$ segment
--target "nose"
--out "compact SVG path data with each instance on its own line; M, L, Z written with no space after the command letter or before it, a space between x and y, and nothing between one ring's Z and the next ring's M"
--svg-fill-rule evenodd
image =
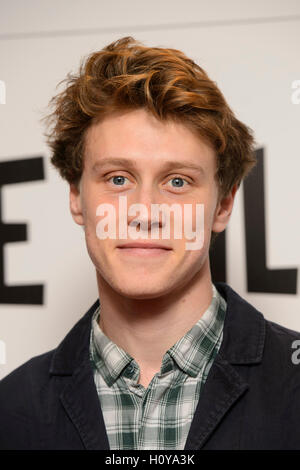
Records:
M161 211L155 211L154 205L156 204L157 206L162 202L158 192L153 186L149 186L143 185L136 190L128 199L128 224L135 225L139 225L139 231L151 231L151 227L159 229L162 227L163 223Z

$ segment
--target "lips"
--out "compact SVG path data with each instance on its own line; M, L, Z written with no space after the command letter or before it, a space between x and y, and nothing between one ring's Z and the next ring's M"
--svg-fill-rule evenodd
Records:
M172 248L165 246L161 244L147 243L128 243L126 244L125 244L118 246L118 248L123 249L129 249L133 248L140 249L145 249L149 250L151 249L155 249L172 250Z
M167 254L171 253L172 249L168 247L161 244L147 243L136 243L132 242L118 246L119 253L127 257L131 257L145 259L149 258L154 259L158 259L158 260L162 257L167 256Z

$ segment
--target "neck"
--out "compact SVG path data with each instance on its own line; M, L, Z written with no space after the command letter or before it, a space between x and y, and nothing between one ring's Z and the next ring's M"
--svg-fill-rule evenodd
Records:
M166 351L178 341L201 317L210 305L212 298L212 283L208 261L188 284L167 295L152 299L136 299L126 297L113 290L97 272L97 280L101 305L100 327L107 337L134 358L140 367L154 372L160 370L162 359Z

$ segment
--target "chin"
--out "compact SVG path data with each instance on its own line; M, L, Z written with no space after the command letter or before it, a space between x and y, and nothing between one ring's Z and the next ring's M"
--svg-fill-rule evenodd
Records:
M111 286L118 292L125 297L136 299L151 299L160 297L166 294L168 289L161 284L157 284L152 286L150 284L146 285L138 285L138 282L130 284L123 284L119 286Z

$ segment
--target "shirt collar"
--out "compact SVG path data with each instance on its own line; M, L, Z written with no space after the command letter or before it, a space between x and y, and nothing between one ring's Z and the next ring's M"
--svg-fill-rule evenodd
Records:
M98 370L102 375L108 386L110 386L114 383L125 368L133 359L130 355L112 341L104 334L99 325L99 320L101 307L101 303L93 314L90 343L90 355L93 367L98 369Z
M174 363L184 372L192 377L196 377L214 353L216 345L220 340L222 333L226 309L226 301L218 291L212 283L213 296L210 305L195 325L164 354L161 369L161 375L176 367ZM101 308L101 304L99 304L92 317L92 324L90 342L90 356L93 367L97 369L102 375L108 386L111 386L118 378L122 372L128 377L138 377L136 363L132 357L108 338L98 325ZM131 370L127 366L132 362Z
M214 352L216 345L220 340L222 333L226 309L226 301L212 283L213 294L212 301L207 309L195 325L179 340L168 350L169 355L174 359L177 364L184 372L193 377L197 376L201 370L207 363L211 356Z

